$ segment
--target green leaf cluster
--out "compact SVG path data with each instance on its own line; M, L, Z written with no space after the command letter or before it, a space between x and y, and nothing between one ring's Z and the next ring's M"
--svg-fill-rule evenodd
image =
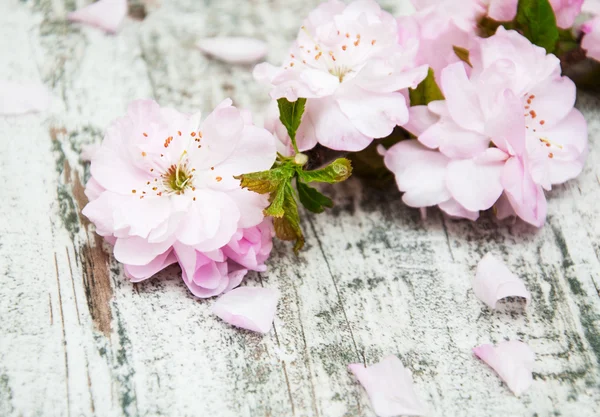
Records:
M297 200L308 210L315 213L321 213L327 208L333 207L333 201L308 184L316 182L327 183L337 183L345 180L352 174L352 167L350 161L344 158L339 158L322 168L314 170L305 170L301 161L306 161L302 154L298 154L294 157L285 157L280 155L271 170L245 174L238 177L242 187L261 194L269 194L269 205L264 211L264 215L273 217L274 227L277 237L283 240L295 240L294 249L296 253L303 247L305 240L300 224ZM305 106L305 98L292 103L284 99L279 99L278 103L280 111L280 119L288 131L294 147L296 150L295 135L301 121ZM296 190L292 187L295 181Z

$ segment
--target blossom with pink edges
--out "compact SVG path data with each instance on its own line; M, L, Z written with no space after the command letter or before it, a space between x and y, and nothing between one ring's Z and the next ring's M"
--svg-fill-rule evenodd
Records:
M241 188L234 176L244 173L270 169L276 157L274 137L266 130L252 125L246 115L231 105L231 100L226 100L201 122L200 114L186 115L169 108L162 108L150 99L132 102L125 116L117 120L109 127L101 147L93 154L91 162L91 177L86 186L86 194L90 200L82 212L96 225L96 231L114 245L114 257L125 265L126 275L135 282L146 279L176 261L181 265L183 279L193 294L199 297L213 296L237 286L248 270L264 271L264 263L271 249L272 224L264 219L262 211L268 204L266 197Z

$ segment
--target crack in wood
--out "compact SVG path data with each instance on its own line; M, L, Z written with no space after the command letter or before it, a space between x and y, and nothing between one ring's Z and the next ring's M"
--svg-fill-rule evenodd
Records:
M68 263L70 275L72 287L73 297L74 295L74 301L76 312L78 324L81 325L80 316L78 305L77 296L75 288L75 285L73 273L71 261L69 252L67 247L65 247L65 251L67 256Z
M55 251L54 254L54 261L58 294L59 311L60 313L62 328L63 349L64 353L65 373L66 396L67 410L67 415L70 416L70 399L69 376L69 370L67 348L67 343L65 326L64 319L62 299L60 284L58 265L57 256Z

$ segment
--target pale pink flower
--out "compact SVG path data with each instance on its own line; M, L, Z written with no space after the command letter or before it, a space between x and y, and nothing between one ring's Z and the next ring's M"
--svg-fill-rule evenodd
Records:
M566 29L572 27L576 18L581 11L584 0L549 0L555 14L558 28ZM489 10L488 14L490 18L500 21L512 21L515 17L517 12L518 0L489 0Z
M451 64L441 72L441 87L446 100L432 102L427 106L418 106L410 109L411 120L405 127L418 136L419 142L429 148L438 150L447 159L443 174L438 175L437 181L443 180L444 187L438 188L437 202L425 201L412 201L416 207L438 204L451 200L456 203L449 206L455 215L470 218L479 211L489 209L504 193L517 215L527 222L539 227L545 222L546 202L543 191L577 176L581 172L587 152L587 127L581 113L573 107L575 100L575 86L571 80L561 76L559 60L514 31L507 31L500 27L496 35L486 39L480 39L470 51L470 57L473 67L469 76L462 63ZM396 164L390 155L386 165L397 174L407 168L404 162L396 157ZM399 182L400 191L407 191L406 187ZM433 158L421 159L429 165ZM417 161L407 160L407 164L415 165ZM438 167L442 157L437 155ZM389 152L396 153L393 147Z
M194 294L201 297L212 296L238 285L247 269L264 270L264 261L270 250L271 224L263 221L262 211L268 203L265 197L242 189L234 175L269 169L275 160L275 145L273 136L264 129L247 124L241 112L231 105L231 100L224 101L202 123L199 114L185 115L168 108L160 108L154 101L140 100L130 105L126 116L115 121L109 128L100 149L93 154L91 164L91 178L86 187L86 193L91 202L82 211L96 226L96 231L114 244L114 257L126 265L125 270L133 280L145 279L176 260L181 266L184 280Z
M600 62L600 15L585 23L581 28L584 34L581 44L581 46L586 52L587 56Z
M408 114L405 96L399 90L416 87L427 75L427 66L415 67L415 58L419 44L415 38L404 39L404 44L398 44L398 30L396 20L373 0L358 0L347 5L337 0L330 0L314 9L305 21L282 67L276 67L267 63L259 64L254 71L255 79L273 85L271 97L277 99L284 97L290 101L296 101L299 97L308 98L301 126L296 134L299 150L306 150L315 146L317 142L331 149L357 151L364 149L374 139L388 136L396 125L407 123Z

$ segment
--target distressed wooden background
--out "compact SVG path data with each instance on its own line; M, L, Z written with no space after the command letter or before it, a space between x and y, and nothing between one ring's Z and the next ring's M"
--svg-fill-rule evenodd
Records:
M591 152L583 175L550 193L548 223L539 231L518 222L499 224L486 215L476 223L444 219L436 209L422 222L418 212L404 206L394 187L378 191L367 187L356 178L325 190L335 196L336 208L323 215L302 214L307 246L297 259L287 244L276 243L268 273L250 275L244 285L277 287L282 293L274 330L266 336L233 329L208 312L213 300L194 300L180 279L178 267L171 267L147 283L131 285L79 210L87 203L82 189L87 169L78 156L83 144L99 142L108 123L123 113L130 99L151 97L184 111L209 110L225 97L260 114L268 102L265 88L252 81L251 67L226 65L206 58L192 47L197 37L219 35L249 35L267 40L270 47L269 60L278 62L301 22L317 1L164 0L143 19L139 6L116 37L67 23L63 15L86 2L79 0L0 0L0 79L43 81L55 96L51 111L38 115L0 118L0 416L224 416L374 416L365 393L345 368L349 362L373 363L388 354L397 354L414 375L417 390L433 416L596 416L600 415L600 98L580 92L578 106L589 119ZM523 312L521 304L505 305L494 313L474 296L470 283L478 260L489 250L499 255L526 282L534 297L530 308ZM537 353L533 387L517 399L488 367L473 357L471 347L509 338L527 341ZM392 11L407 7L402 2L389 0L383 5Z

